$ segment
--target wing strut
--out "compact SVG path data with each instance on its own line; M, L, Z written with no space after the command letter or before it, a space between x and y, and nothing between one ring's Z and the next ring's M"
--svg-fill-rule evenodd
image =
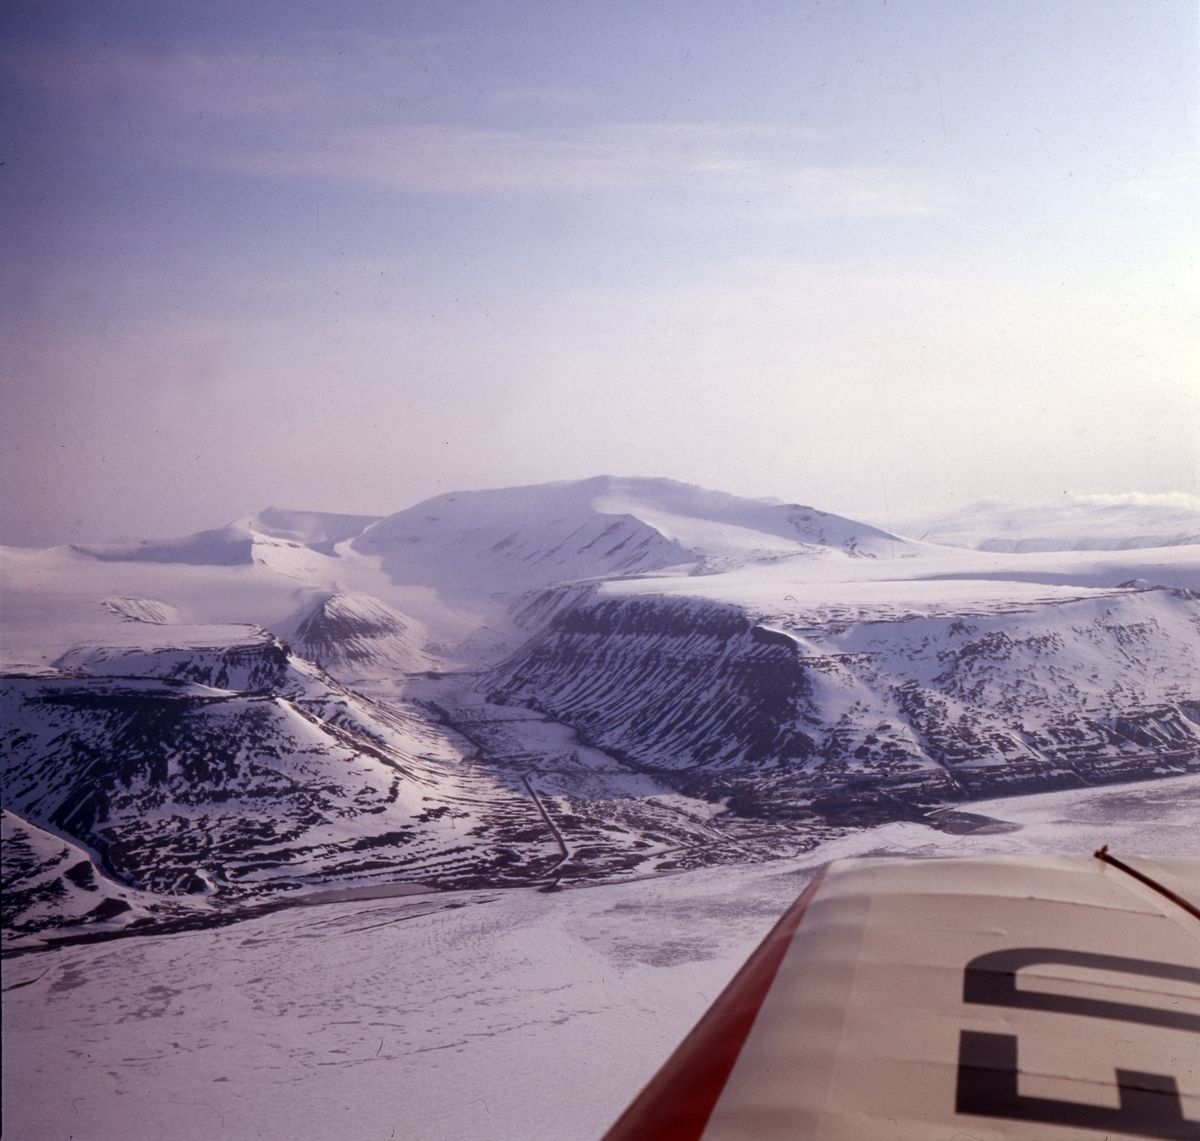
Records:
M1095 857L1113 866L1161 894L1186 911L1200 921L1200 909L1168 888L1109 854L1107 845L1093 853Z

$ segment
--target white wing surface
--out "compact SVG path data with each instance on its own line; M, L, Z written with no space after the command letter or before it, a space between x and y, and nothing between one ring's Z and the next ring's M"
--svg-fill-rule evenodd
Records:
M1182 861L1031 856L966 859L853 859L828 864L606 1137L607 1141L965 1141L1149 1138L1200 1139L1200 864Z

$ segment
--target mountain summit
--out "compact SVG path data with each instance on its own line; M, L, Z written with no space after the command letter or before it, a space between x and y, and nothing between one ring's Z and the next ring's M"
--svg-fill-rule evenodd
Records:
M529 590L555 582L652 573L670 567L698 570L714 559L723 565L829 553L872 558L909 544L876 528L805 506L768 499L747 499L666 479L601 476L586 480L501 489L451 493L433 498L372 525L350 544L356 552L381 556L383 569L396 581L425 583L458 595L478 595L481 583L487 582L489 592Z

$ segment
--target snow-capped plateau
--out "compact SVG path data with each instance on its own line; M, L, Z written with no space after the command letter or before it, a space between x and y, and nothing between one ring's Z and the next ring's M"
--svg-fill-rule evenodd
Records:
M817 556L877 557L911 552L915 545L872 527L796 504L744 499L667 480L601 478L504 490L455 493L440 496L376 523L350 544L354 550L379 556L384 570L396 580L436 585L447 599L477 603L481 597L518 593L559 582L642 575L678 566L696 574L748 563Z
M201 566L248 565L261 560L261 553L282 547L304 548L330 555L337 543L356 536L381 517L373 516L296 511L270 508L224 527L176 539L75 546L75 550L102 561L127 562L174 563Z
M442 495L387 517L273 510L184 539L4 552L4 806L25 837L47 834L90 854L97 880L136 893L221 921L273 899L347 887L567 884L798 855L849 831L900 819L940 828L938 812L989 796L1158 778L1200 769L1200 544L1025 551L1017 520L1007 549L976 550L904 537L799 504L740 498L667 480L600 477L584 481ZM29 857L12 890L76 892L46 856ZM53 908L9 925L24 940ZM63 932L78 926L75 902L61 911Z
M904 529L929 542L984 551L1018 553L1061 551L1127 550L1200 544L1200 498L1178 492L1172 495L1063 495L1060 502L1038 506L1021 506L993 501L975 503L958 513L913 522Z

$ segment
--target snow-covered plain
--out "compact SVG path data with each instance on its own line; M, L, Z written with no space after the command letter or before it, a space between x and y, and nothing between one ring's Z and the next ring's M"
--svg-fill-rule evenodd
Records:
M1087 853L1105 842L1116 852L1200 858L1200 776L975 803L971 812L1021 825L1019 830L953 835L914 822L888 824L827 843L800 859L719 868L549 893L534 890L476 891L293 909L218 930L136 938L24 955L4 965L5 1136L16 1141L57 1137L112 1141L217 1138L331 1141L372 1137L425 1141L585 1141L600 1135L685 1033L823 861L853 854Z

